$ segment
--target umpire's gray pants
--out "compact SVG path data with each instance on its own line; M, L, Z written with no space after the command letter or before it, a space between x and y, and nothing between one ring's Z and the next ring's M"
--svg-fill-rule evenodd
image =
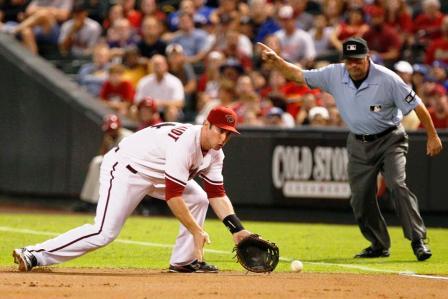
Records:
M380 211L376 197L378 172L382 171L387 187L391 192L394 205L402 224L405 237L410 240L415 240L426 238L426 229L418 209L417 197L408 189L405 182L406 176L405 170L408 145L408 137L402 126L401 126L389 134L371 142L363 142L355 138L354 134L350 133L347 140L347 148L349 157L348 172L352 195L350 203L361 231L365 238L371 242L374 248L390 248L390 239L385 221Z

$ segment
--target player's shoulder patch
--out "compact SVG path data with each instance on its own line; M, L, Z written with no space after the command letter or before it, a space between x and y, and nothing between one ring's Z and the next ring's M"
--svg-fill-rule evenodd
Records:
M416 97L416 94L412 89L409 94L404 98L404 101L408 103L409 104L414 101Z

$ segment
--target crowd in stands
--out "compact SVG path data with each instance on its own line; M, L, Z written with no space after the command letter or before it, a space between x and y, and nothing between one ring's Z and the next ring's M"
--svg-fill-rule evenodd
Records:
M360 36L367 40L373 61L397 72L416 92L428 107L436 128L448 128L448 18L446 1L432 0L251 0L244 1L228 0L184 0L178 1L128 0L0 0L0 31L13 35L32 53L43 55L47 45L54 45L64 58L85 60L76 77L77 83L118 113L137 120L140 128L162 121L181 121L201 123L212 108L220 104L232 107L236 111L241 125L286 127L309 126L344 126L332 97L327 93L288 81L278 72L271 69L261 61L256 42L263 42L289 61L306 69L317 68L340 61L341 44L347 37ZM417 129L420 125L416 116L408 115L403 122L408 129Z

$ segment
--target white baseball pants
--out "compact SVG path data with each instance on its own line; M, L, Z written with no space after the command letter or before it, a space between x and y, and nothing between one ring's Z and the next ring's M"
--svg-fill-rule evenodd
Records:
M137 172L132 168L130 160L122 156L113 149L104 156L100 176L100 196L95 217L94 224L86 224L73 229L54 238L33 246L25 247L36 256L39 266L43 266L61 263L80 256L88 252L104 246L113 241L119 234L126 220L146 194L160 199L164 199L164 180L150 177ZM206 193L194 180L189 180L183 194L184 200L192 215L199 225L203 226L209 204ZM173 250L170 261L171 265L183 265L191 263L194 259L194 243L192 234L181 224L180 229Z

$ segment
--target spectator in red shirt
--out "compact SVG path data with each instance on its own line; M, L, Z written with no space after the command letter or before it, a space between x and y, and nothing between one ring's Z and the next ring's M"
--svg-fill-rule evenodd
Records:
M440 29L441 27L443 16L442 12L440 10L440 4L439 0L425 0L423 3L423 12L417 16L414 22L414 26L413 31L417 36L418 42L426 45L430 41L440 37L441 33Z
M124 66L120 64L114 64L109 69L109 77L102 87L100 94L101 99L105 100L109 107L125 115L128 115L128 110L130 106L133 102L135 91L130 82L123 79L123 75L125 70Z
M384 24L384 9L380 7L376 6L371 8L371 20L370 29L362 36L368 43L372 56L372 58L389 66L399 58L401 45L400 37L394 29Z
M431 97L430 102L431 102L431 106L428 110L430 114L434 124L435 128L448 128L448 101L446 91L444 87L440 85L435 85L431 93Z
M115 21L125 17L124 16L123 7L117 3L109 8L107 15L107 17L103 22L103 29L106 31L110 28Z
M119 0L118 3L119 4L123 7L123 11L125 18L127 18L133 28L138 29L140 26L142 18L142 13L136 10L135 9L135 0Z
M399 33L403 36L403 41L406 36L411 33L413 28L412 19L411 13L409 8L404 0L388 0L384 6L385 12L385 23L393 28Z
M361 37L364 33L368 31L369 27L364 20L364 13L361 7L357 7L349 9L348 13L347 21L341 23L337 25L331 36L330 40L333 46L337 49L342 52L342 42L346 39L353 36L357 36Z
M425 64L432 64L435 60L439 60L443 62L448 64L448 16L445 16L443 19L441 28L442 36L438 39L435 40L430 43L426 50L425 57Z

